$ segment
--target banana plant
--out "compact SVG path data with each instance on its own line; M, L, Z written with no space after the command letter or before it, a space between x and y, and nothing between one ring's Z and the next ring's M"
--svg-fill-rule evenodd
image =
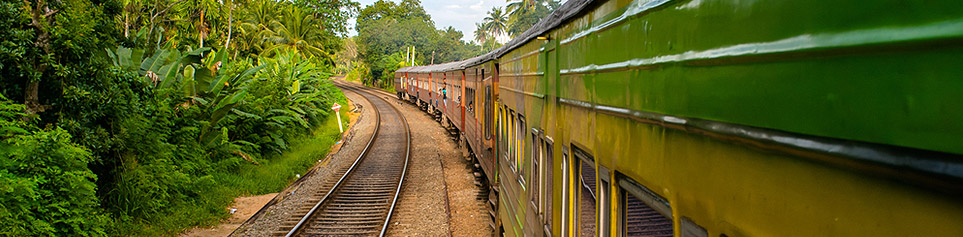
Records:
M144 49L132 49L121 46L118 46L118 48L114 50L106 49L107 55L113 65L126 70L132 71L137 69L136 66L139 66L142 59L144 55Z
M214 132L215 129L224 118L232 111L239 112L243 112L235 109L236 105L246 96L247 92L237 85L244 84L251 79L254 74L265 66L261 65L246 70L236 75L218 75L216 82L221 82L209 87L211 89L206 91L207 99L203 96L196 96L192 97L205 112L207 116L207 120L200 130L198 140L202 145L209 146L214 145L221 136Z

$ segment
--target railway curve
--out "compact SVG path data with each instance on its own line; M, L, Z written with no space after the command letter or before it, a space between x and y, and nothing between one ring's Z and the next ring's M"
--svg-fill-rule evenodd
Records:
M351 86L338 84L343 89L355 92L367 100L374 108L377 123L374 133L365 148L354 163L323 197L293 226L280 228L286 231L285 236L359 236L384 235L398 199L406 172L410 154L411 137L407 121L398 109L379 97Z

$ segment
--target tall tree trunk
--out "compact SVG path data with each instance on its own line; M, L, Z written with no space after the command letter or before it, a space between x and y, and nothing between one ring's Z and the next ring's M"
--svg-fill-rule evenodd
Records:
M125 38L129 38L129 13L126 12L126 8L125 10L124 17L124 34Z
M26 114L35 114L43 111L43 106L39 102L39 81L35 80L30 80L27 85L25 92L25 103L24 101L25 106Z
M233 6L233 1L228 1L229 3L229 19L228 34L223 51L229 48L230 43L232 35L232 28L233 14L233 10L234 4Z
M55 18L52 16L59 11L50 10L44 0L36 0L31 9L31 22L29 25L37 29L38 33L37 38L33 45L42 49L44 55L52 55L50 44L51 36L49 32L45 27L54 25ZM42 105L39 101L39 86L45 71L51 66L46 62L42 61L41 55L37 55L38 58L34 59L33 67L38 78L29 78L25 90L24 102L25 106L25 113L29 115L43 112L48 106ZM29 1L24 1L29 4Z
M199 34L200 48L203 48L204 46L204 39L206 35L206 28L204 23L204 19L205 11L203 10L201 10L200 22L199 27Z

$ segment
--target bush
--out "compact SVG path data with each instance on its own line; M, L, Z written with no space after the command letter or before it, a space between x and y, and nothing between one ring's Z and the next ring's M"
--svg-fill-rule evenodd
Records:
M17 122L21 116L22 106L13 105L0 95L0 126L5 131L4 138L0 145L0 235L10 236L41 235L98 236L106 234L105 227L109 222L107 216L100 211L96 191L96 177L86 165L93 160L89 151L71 141L71 136L61 128L39 129L25 122Z

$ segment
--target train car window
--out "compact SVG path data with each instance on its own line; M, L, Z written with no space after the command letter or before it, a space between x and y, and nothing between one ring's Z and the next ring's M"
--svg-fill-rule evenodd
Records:
M530 202L536 212L541 216L539 193L540 195L542 178L540 177L541 171L539 166L542 162L543 158L543 154L541 152L539 139L537 130L533 128L531 135L531 165L530 169L531 173Z
M500 141L499 146L503 153L507 155L508 150L507 148L508 134L506 128L509 124L507 118L508 115L507 108L503 107L501 109L500 107L501 113L501 115L498 122L500 131Z
M570 229L571 221L571 217L569 208L571 201L571 191L572 181L570 177L573 172L570 163L568 149L565 147L563 147L562 171L562 191L560 194L562 198L562 209L561 232L561 236L571 236L573 235Z
M596 189L597 185L596 180L596 172L593 157L575 146L571 146L575 157L575 166L578 186L575 198L575 203L577 206L576 222L578 226L578 233L582 236L596 236L596 214L597 200Z
M552 229L552 220L553 216L552 207L553 194L552 190L553 172L553 144L550 138L544 136L541 143L542 157L543 159L541 163L542 167L540 186L540 192L541 194L539 202L539 213L544 223L544 231L549 237Z
M504 106L505 113L503 118L502 129L504 133L504 137L503 142L507 156L507 157L511 157L511 151L510 147L511 145L510 140L511 136L512 124L511 110L506 106ZM511 166L511 162L509 165Z
M526 183L525 176L525 162L524 151L526 136L526 125L524 117L520 113L517 118L518 119L517 123L516 132L517 136L515 141L517 149L516 153L517 155L516 163L516 167L518 167L518 180L524 190L526 188L525 183Z
M610 187L611 181L608 169L600 164L598 168L599 185L598 190L598 202L599 206L598 211L598 228L600 237L607 237L611 235L611 198Z
M473 112L474 112L474 103L475 99L474 94L474 89L472 88L467 88L466 91L467 94L465 100L466 98L466 109L471 115L474 119L476 117Z
M516 134L515 135L516 117L515 112L509 109L510 116L509 120L509 124L507 124L509 135L508 140L509 160L509 164L513 173L517 173L517 169L515 160L517 156L516 155L516 144L514 141Z
M491 86L486 86L485 91L485 106L484 110L485 114L485 134L486 140L491 140L492 136L491 134L492 124L492 110L491 103L492 105L491 90Z
M673 236L673 224L671 214L671 209L667 201L631 179L622 175L617 174L619 190L619 236Z
M508 134L506 127L511 126L507 118L509 117L507 109L503 109L503 113L499 123L501 130L502 135L502 139L499 144L501 151L505 158L503 160L507 163L510 158L510 152L507 141L510 134Z

